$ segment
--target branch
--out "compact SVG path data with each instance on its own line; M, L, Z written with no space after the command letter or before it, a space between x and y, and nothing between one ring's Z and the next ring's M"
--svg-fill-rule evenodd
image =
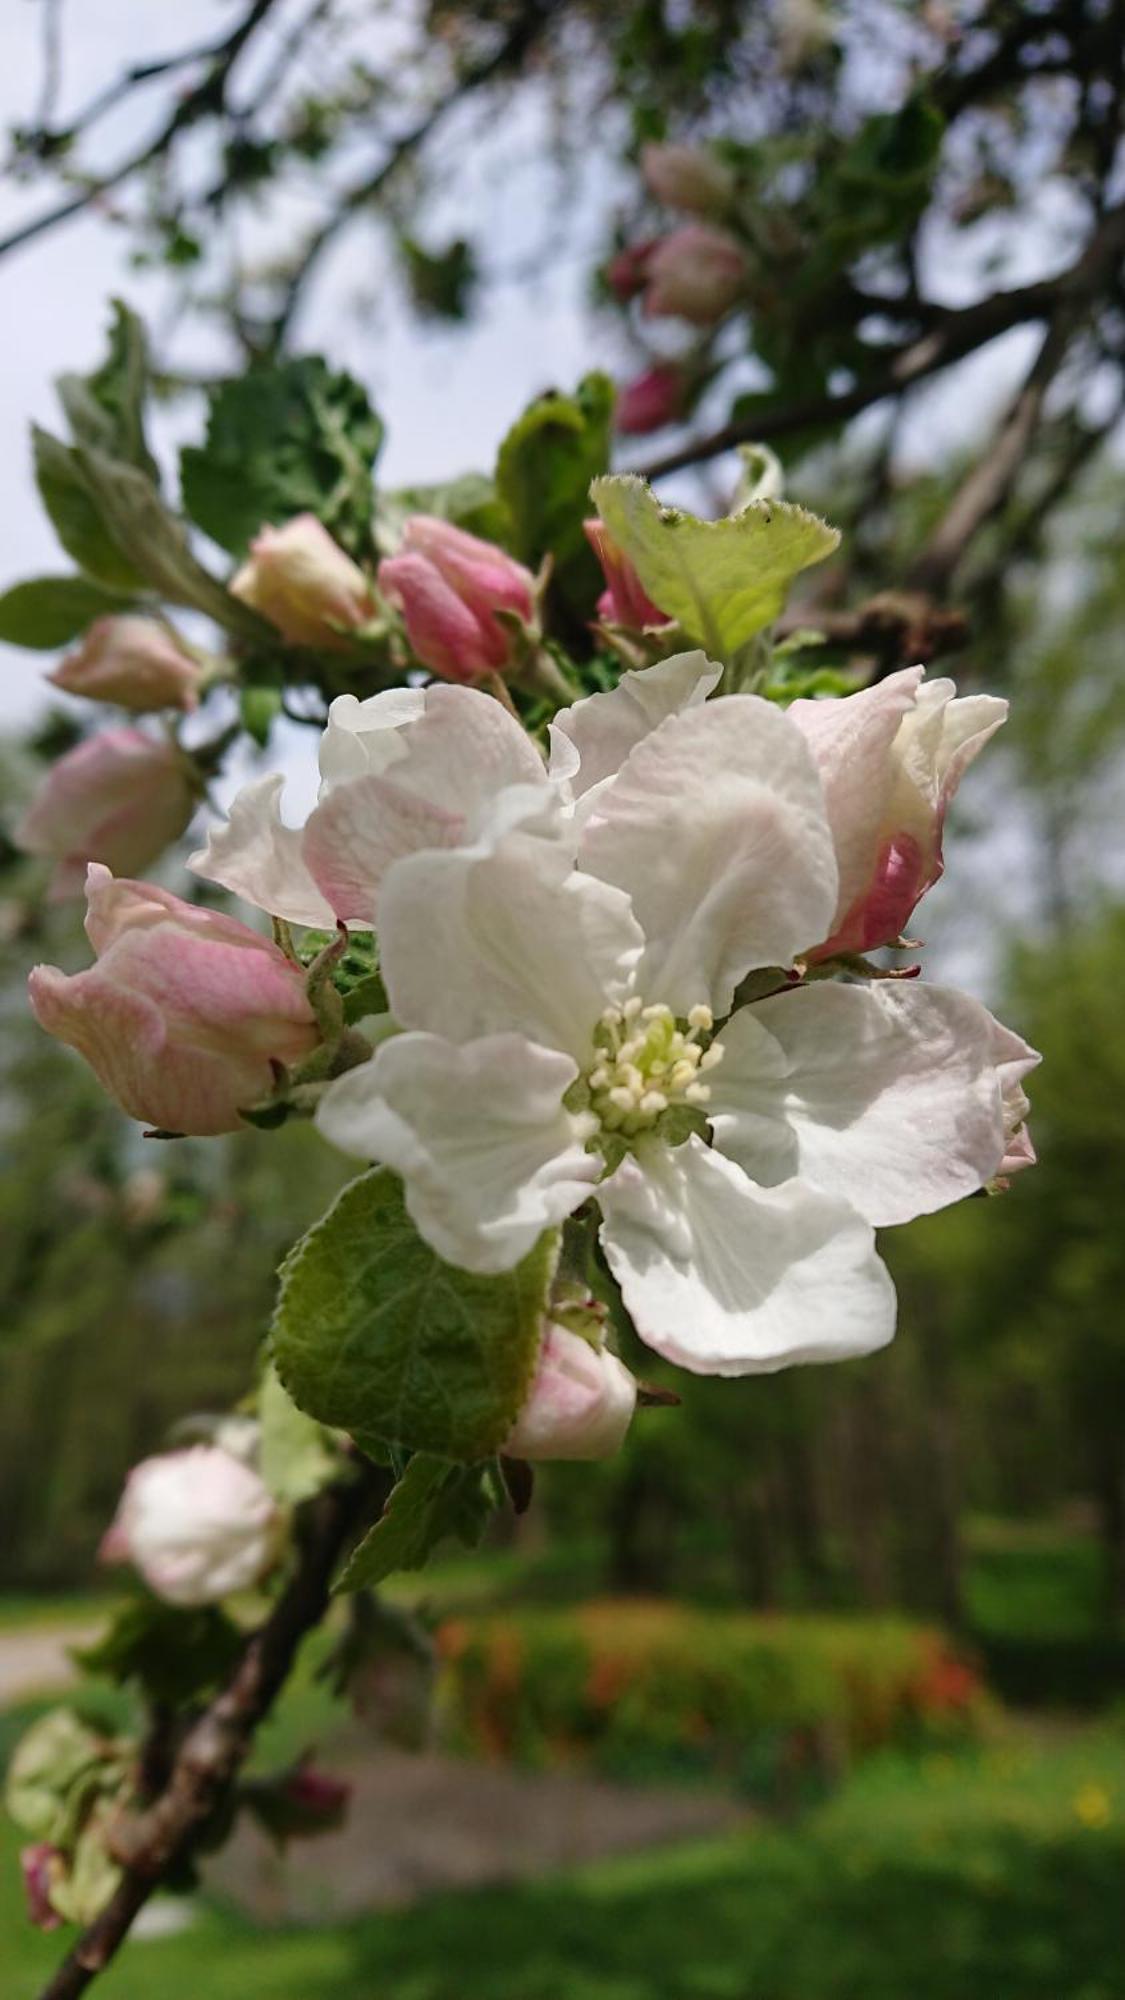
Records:
M395 141L377 168L341 194L335 207L307 243L287 285L281 309L270 324L271 345L280 346L286 338L311 275L327 249L360 211L374 200L399 169L424 145L438 126L461 100L519 62L530 50L564 0L530 0L496 50L459 74L452 88L427 111L412 128Z
M1051 323L1029 374L1010 407L989 449L979 458L958 489L939 524L908 572L909 585L940 597L946 591L969 546L985 522L1002 507L1017 480L1041 418L1046 395L1065 358L1073 330L1073 315L1063 312Z
M767 442L805 430L842 424L875 404L950 366L1015 326L1052 318L1065 306L1091 300L1114 273L1125 250L1125 202L1107 212L1078 260L1058 276L996 293L964 309L933 309L933 323L921 337L896 351L884 371L840 395L809 398L761 411L684 445L638 469L649 480L697 464L745 442Z
M239 54L278 0L255 0L229 35L211 50L211 64L201 81L181 99L155 137L108 172L90 179L78 192L0 239L0 258L34 240L77 215L164 154L182 131L205 115L223 111L228 81ZM127 74L96 103L95 112L97 116L137 81L144 81L208 51L194 51L182 57L173 57Z
M957 650L967 642L969 630L967 617L960 611L939 606L922 590L882 592L852 610L794 604L780 615L774 631L780 639L802 630L818 632L828 645L875 658L884 672L915 663L927 664L938 655Z
M343 1551L378 1489L378 1475L369 1467L361 1477L328 1489L308 1505L294 1573L267 1620L251 1637L228 1684L189 1730L173 1759L164 1789L147 1810L122 1826L115 1841L116 1856L125 1864L122 1880L103 1912L87 1927L40 1996L40 2000L75 2000L112 1961L141 1909L169 1872L191 1854L202 1830L228 1794L251 1747L257 1729L285 1683L302 1640L322 1619L329 1604L331 1579Z

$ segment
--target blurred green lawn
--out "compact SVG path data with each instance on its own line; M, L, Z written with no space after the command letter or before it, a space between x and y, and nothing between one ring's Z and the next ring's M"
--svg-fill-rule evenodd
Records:
M976 1756L880 1760L859 1773L834 1800L794 1828L769 1830L590 1867L534 1886L442 1896L411 1910L323 1930L263 1931L226 1912L206 1907L193 1928L177 1937L134 1943L97 1988L109 2000L429 2000L1120 2000L1125 1991L1125 1732L1102 1725L1043 1742L1024 1729ZM32 2000L62 1943L27 1931L20 1908L13 1833L6 1828L0 1858L0 1950L4 2000Z

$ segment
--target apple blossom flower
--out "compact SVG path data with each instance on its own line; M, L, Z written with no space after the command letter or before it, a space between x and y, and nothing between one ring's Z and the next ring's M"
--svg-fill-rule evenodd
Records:
M536 1371L530 1390L504 1448L507 1455L532 1460L595 1460L613 1456L624 1441L636 1404L636 1383L630 1372L612 1351L555 1322L546 1325Z
M685 414L688 392L688 379L683 368L673 363L656 363L619 389L614 414L615 428L620 435L646 435L678 421Z
M82 1053L111 1097L132 1116L167 1131L208 1134L240 1128L239 1110L265 1097L274 1085L273 1063L297 1063L315 1047L320 1037L305 990L305 974L273 943L229 916L188 904L171 893L147 883L115 879L104 865L89 865L86 929L98 959L94 966L71 977L47 964L36 967L29 977L30 1004L43 1028Z
M691 223L671 232L654 246L646 263L645 311L652 316L672 315L704 327L713 325L737 303L744 290L749 270L746 252L735 238L725 231L703 223Z
M27 852L53 858L56 864L48 893L52 902L81 894L88 861L98 861L118 872L141 872L184 832L197 803L198 783L193 767L172 743L147 736L138 729L124 727L99 732L77 745L49 768L15 831L15 842Z
M593 778L571 840L541 838L499 817L475 844L413 852L386 870L379 901L381 964L398 1033L324 1093L316 1120L334 1144L400 1172L413 1222L440 1257L474 1272L511 1269L544 1230L592 1198L601 1207L601 1243L639 1335L659 1352L701 1373L738 1374L868 1352L892 1337L894 1292L874 1249L873 1225L902 1222L973 1192L994 1176L1007 1145L995 1021L969 997L938 989L818 983L735 1009L736 989L752 969L792 966L811 938L826 936L839 896L834 843L818 772L801 732L781 710L751 695L678 708L636 739L613 776ZM1013 1036L1002 1059L1032 1064L1035 1055Z
M383 876L395 860L424 848L455 846L476 841L499 813L524 817L551 837L594 786L610 775L641 736L677 709L703 700L722 672L697 651L676 656L640 673L625 673L615 689L586 698L561 713L553 726L550 770L517 721L494 700L474 690L449 686L389 690L362 701L346 694L333 701L320 750L320 800L302 829L285 826L279 812L284 779L276 773L248 785L234 800L227 825L211 830L206 847L192 857L192 868L264 910L298 924L331 929L339 919L357 927L374 923Z
M54 685L73 695L116 704L139 713L173 707L189 711L197 705L202 669L161 619L127 614L96 620L80 644L48 677Z
M131 1562L155 1594L171 1604L188 1607L212 1604L258 1584L280 1556L285 1517L258 1473L218 1446L199 1445L146 1458L130 1471L115 1518L102 1543L103 1560Z
M648 190L657 200L669 207L704 216L720 214L730 205L735 189L735 176L710 148L683 144L653 142L643 146L641 152L641 171Z
M669 622L646 592L634 565L613 540L603 522L597 517L584 522L584 532L602 567L607 587L598 600L597 608L600 619L637 630Z
M795 700L787 712L807 741L822 781L841 881L830 933L816 955L868 952L901 936L919 899L942 875L942 834L946 810L964 772L1007 717L1007 703L985 694L956 698L952 680L926 681L921 667L896 673L853 696Z
M347 650L350 633L370 621L377 609L370 581L312 513L302 513L281 527L263 526L251 544L249 557L230 583L231 593L261 613L290 643L323 650Z
M419 661L442 679L469 684L511 665L515 648L514 636L496 614L506 612L530 626L534 618L534 579L529 571L498 547L436 517L417 515L405 520L399 550L381 561L376 578L381 592L403 616L410 645Z

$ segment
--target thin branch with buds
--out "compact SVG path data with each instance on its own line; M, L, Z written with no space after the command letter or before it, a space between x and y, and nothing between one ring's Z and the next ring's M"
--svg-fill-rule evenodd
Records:
M114 1958L143 1907L169 1873L191 1855L207 1823L229 1796L252 1746L256 1732L286 1682L303 1639L322 1621L330 1601L331 1580L347 1544L381 1492L379 1475L369 1467L361 1475L327 1489L307 1505L293 1573L267 1620L250 1638L226 1687L195 1722L172 1758L162 1790L140 1815L121 1824L114 1841L115 1856L123 1865L122 1880L102 1913L87 1927L40 1995L40 2000L77 2000Z

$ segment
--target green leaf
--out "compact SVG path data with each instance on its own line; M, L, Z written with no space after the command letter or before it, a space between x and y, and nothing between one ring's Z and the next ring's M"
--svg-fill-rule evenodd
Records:
M107 358L99 369L87 377L64 375L56 385L76 442L133 466L158 485L160 472L145 440L144 411L148 387L147 345L142 321L120 300L114 300Z
M777 500L756 500L736 515L709 523L661 503L644 480L634 475L619 475L596 480L591 496L614 541L633 562L650 597L716 660L726 660L778 616L794 578L805 568L826 558L839 545L839 532L799 506Z
M134 565L125 557L106 529L88 489L73 449L34 424L32 432L35 475L39 493L62 547L86 574L105 584L130 589L139 588L143 580Z
M229 593L195 558L182 523L167 509L151 480L141 471L97 451L80 448L75 458L106 528L152 589L169 601L204 612L222 626L240 636L276 647L277 635L265 620Z
M258 1417L261 1430L259 1467L264 1482L276 1499L288 1505L297 1505L321 1491L340 1471L340 1462L322 1426L298 1409L281 1383L273 1366L266 1366L258 1394Z
M4 1802L10 1817L33 1838L60 1844L72 1835L91 1795L96 1792L111 1746L105 1738L82 1722L70 1709L60 1707L40 1716L22 1736L12 1756L7 1773Z
M343 998L345 1021L351 1025L367 1016L388 1011L388 997L378 966L378 949L375 934L368 932L350 933L346 949L332 966L332 982ZM304 964L309 966L321 952L336 940L334 934L321 931L307 931L301 940L300 955Z
M534 566L548 553L554 557L556 585L566 605L583 616L590 610L601 583L599 567L583 533L583 523L590 513L589 492L591 482L610 464L611 421L614 393L609 377L596 372L584 378L572 396L551 391L535 400L514 424L499 447L495 483L513 523L512 547L521 560Z
M212 1692L223 1684L243 1650L244 1638L234 1623L215 1607L185 1609L147 1597L131 1598L118 1609L104 1635L89 1647L73 1650L73 1658L87 1672L103 1676L120 1685L132 1683L140 1686L151 1700L176 1706Z
M352 1553L342 1571L335 1588L346 1592L375 1587L395 1571L421 1569L438 1543L452 1535L475 1540L482 1512L488 1512L492 1503L483 1495L484 1482L481 1467L464 1468L423 1453L413 1457L387 1500L384 1511Z
M0 639L33 650L53 650L85 631L96 618L132 609L133 600L80 576L46 576L16 584L0 597Z
M372 471L384 430L361 385L344 372L332 372L319 357L303 357L257 367L243 377L222 384L211 396L206 444L186 448L180 457L184 504L192 519L214 540L240 558L263 524L280 525L301 512L312 512L339 541L358 556L368 548L374 505Z
M512 523L492 479L477 473L466 473L446 482L380 492L376 495L374 537L380 554L394 553L405 521L411 514L428 514L450 522L466 531L512 550L514 542Z
M283 1384L300 1408L330 1427L462 1461L480 1460L499 1450L529 1389L539 1345L541 1322L556 1256L556 1234L548 1231L515 1270L490 1277L467 1273L441 1261L422 1240L404 1208L401 1184L388 1170L375 1170L352 1184L285 1260L272 1331L272 1355Z

